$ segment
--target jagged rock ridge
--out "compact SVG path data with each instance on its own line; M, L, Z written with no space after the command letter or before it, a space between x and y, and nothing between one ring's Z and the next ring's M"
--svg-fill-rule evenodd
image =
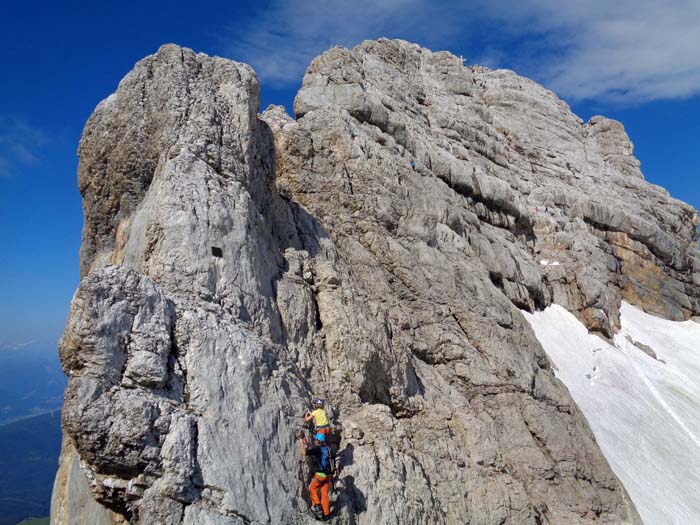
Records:
M62 471L80 459L90 493L118 519L139 523L305 523L304 468L298 460L294 439L300 416L314 393L328 398L336 409L344 467L336 483L339 523L638 523L636 511L599 450L581 413L550 369L549 362L520 311L559 302L605 336L618 328L620 298L675 320L700 314L700 267L694 210L644 181L622 125L599 116L584 125L553 93L511 72L469 68L448 52L434 53L403 41L368 41L351 50L335 47L312 62L295 103L296 121L274 106L258 117L258 82L248 66L168 45L139 63L91 116L81 140L79 178L86 218L81 256L82 279L61 344L61 359L70 378L63 414L66 438ZM54 495L54 514L70 521L71 494L86 491L74 479Z

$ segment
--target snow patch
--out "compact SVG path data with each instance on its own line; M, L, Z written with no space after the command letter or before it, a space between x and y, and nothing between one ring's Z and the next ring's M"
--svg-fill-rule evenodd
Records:
M691 321L680 323L653 317L624 302L621 307L621 329L614 339L614 346L597 336L590 334L580 321L561 306L555 305L534 314L523 312L556 368L555 374L568 388L572 396L585 415L598 442L613 470L625 486L645 523L650 525L698 523L700 512L700 379L700 325Z
M544 259L539 261L539 263L543 266L559 266L561 263L557 261L550 261L546 259Z

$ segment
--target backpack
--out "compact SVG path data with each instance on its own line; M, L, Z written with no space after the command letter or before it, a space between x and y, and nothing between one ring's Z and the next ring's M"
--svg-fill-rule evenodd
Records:
M330 447L326 446L321 446L321 456L319 460L319 471L325 474L332 474L335 470L335 462L333 456L331 452Z

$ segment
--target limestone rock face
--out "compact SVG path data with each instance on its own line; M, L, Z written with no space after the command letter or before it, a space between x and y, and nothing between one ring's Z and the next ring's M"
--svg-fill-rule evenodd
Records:
M276 287L293 290L297 275L286 276L285 252L299 245L298 231L315 238L311 219L306 230L296 227L291 206L275 192L273 144L269 129L258 120L258 82L248 66L192 53L172 45L141 62L121 83L118 91L99 106L86 127L80 147L80 181L85 200L86 227L82 255L83 280L75 296L59 352L70 383L65 397L64 430L82 463L96 501L136 523L283 523L296 513L302 503L299 487L300 464L295 455L295 417L307 402L309 389L300 367L305 359L287 352L286 335L275 297ZM316 313L310 305L307 313L314 321Z
M338 524L639 523L637 512L600 451L582 415L561 383L520 311L560 303L598 331L610 336L618 325L621 298L676 320L700 315L700 258L695 247L697 218L693 209L644 181L622 125L599 116L584 125L553 93L511 72L469 68L448 52L434 53L403 41L368 41L351 50L334 48L312 61L295 102L296 121L276 106L258 116L258 82L248 66L168 45L138 64L89 119L81 141L79 176L86 218L81 259L83 274L59 351L69 380L64 409L64 473L79 464L92 497L110 512L99 522L217 524L308 523L307 473L294 440L312 396L324 396L331 404L342 467L333 485ZM54 493L54 515L74 506L74 490Z
M585 125L552 92L509 71L463 66L460 60L448 53L432 53L399 42L366 42L352 51L336 48L316 59L308 70L294 108L299 117L320 108L344 109L360 124L372 125L379 141L388 143L382 154L396 153L399 169L414 165L417 174L439 178L480 222L479 228L495 227L495 234L487 232L490 248L476 250L498 287L517 305L531 310L553 300L580 314L590 328L610 337L619 326L617 309L622 295L652 312L674 320L686 320L699 310L697 277L700 267L694 243L698 221L694 208L669 197L667 191L644 182L632 146L620 123L598 116ZM454 216L459 212L452 206L449 212Z

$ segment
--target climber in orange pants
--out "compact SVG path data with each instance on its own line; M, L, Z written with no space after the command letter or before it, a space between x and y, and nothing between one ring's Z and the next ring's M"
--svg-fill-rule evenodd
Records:
M329 488L331 479L331 475L326 475L315 473L309 486L309 489L312 506L317 509L320 505L324 518L325 517L330 515L330 511ZM319 490L320 492L320 498L319 495Z
M308 458L313 458L316 463L313 468L314 475L309 486L309 490L311 502L311 512L315 514L322 514L322 519L325 521L330 519L330 506L329 493L334 467L334 460L330 448L326 442L326 435L320 432L314 436L314 446L308 447L304 441L300 441L300 446L302 455Z

